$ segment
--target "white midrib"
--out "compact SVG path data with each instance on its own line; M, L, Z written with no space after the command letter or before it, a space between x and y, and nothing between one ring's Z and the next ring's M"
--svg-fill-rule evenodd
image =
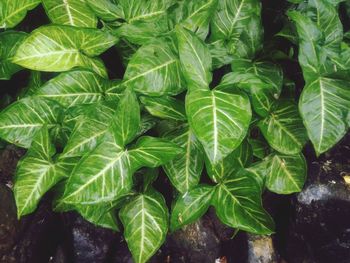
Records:
M75 25L74 22L73 16L72 16L69 5L68 0L63 0L64 5L67 12L67 13L69 20L70 24L74 26Z
M189 129L188 135L186 151L186 164L185 168L186 184L186 190L189 190L189 174L190 158L190 153L191 143L191 139L192 135L190 130Z
M214 145L214 149L213 160L216 160L217 152L218 142L218 138L217 121L216 103L216 102L214 94L212 94L212 98L213 112L213 127Z
M321 109L321 119L320 136L320 140L318 146L318 153L322 152L321 151L321 148L322 142L324 131L324 101L323 86L322 81L323 80L319 79L320 87L320 91Z
M141 232L140 247L139 262L142 262L142 258L144 247L144 234L145 236L144 230L145 226L144 228L145 221L144 204L144 198L142 195L141 209L142 213L141 220Z

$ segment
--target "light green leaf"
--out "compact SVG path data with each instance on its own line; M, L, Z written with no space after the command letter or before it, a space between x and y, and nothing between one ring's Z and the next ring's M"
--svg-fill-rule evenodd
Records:
M216 210L216 214L223 223L231 227L257 234L269 234L273 233L274 223L272 219L264 209L262 206L261 193L261 189L253 174L243 169L237 173L229 177L222 183L217 186L213 199L213 204Z
M248 97L243 94L231 94L219 91L196 90L187 94L186 99L186 110L190 126L196 136L203 146L206 153L211 163L215 164L222 160L241 144L247 132L251 118L251 110Z
M177 99L170 97L166 96L162 97L149 97L143 96L139 98L141 102L145 107L150 114L156 117L160 118L177 120L181 120L183 121L187 119L185 111L185 106L183 102Z
M273 154L268 156L265 161L268 162L268 170L265 184L268 189L273 192L280 194L288 194L301 191L305 181L307 173L306 162L304 157L302 154L294 155Z
M193 33L181 27L176 27L176 35L178 42L178 46L181 64L183 73L187 83L189 90L200 89L208 89L210 84L212 80L212 62L210 53L209 49L202 40L201 40Z
M205 39L209 31L209 23L215 10L217 6L218 0L213 0L205 1L207 0L189 1L184 0L182 1L178 1L178 6L171 15L173 15L173 19L175 24L179 24L189 30L193 32L202 39Z
M4 28L5 29L14 27L23 20L27 13L27 11L31 10L37 6L41 1L39 0L14 0L4 1L4 0L0 2L0 28Z
M260 121L259 121L258 125L269 145L276 150L282 153L289 154L295 154L301 152L308 138L296 105L292 102L284 100L282 100L277 103L276 108L268 117Z
M144 136L139 138L134 147L128 152L135 165L139 168L143 166L150 167L156 167L165 164L171 160L175 157L183 152L182 148L181 148L174 143L166 140L148 136Z
M348 85L348 81L321 77L306 86L303 91L299 103L299 109L305 125L309 137L314 146L315 150L318 155L326 151L336 144L347 132L349 125L347 122L349 114L350 104L350 91Z
M139 130L141 120L140 111L140 107L136 96L134 92L130 89L126 89L123 93L118 105L115 116L113 119L111 128L114 138L117 144L124 146L133 140Z
M58 161L54 161L51 157L55 154L56 150L50 140L47 127L45 126L35 134L35 137L32 146L28 152L18 165L15 178L14 192L17 208L18 217L28 214L34 211L43 195L60 180L69 176L71 164L69 163L73 160Z
M184 149L185 153L179 155L168 163L164 165L164 169L172 184L180 193L185 193L198 184L200 179L203 168L204 162L204 154L201 145L187 125L183 125L172 132L169 132L166 136L166 138Z
M172 95L176 95L180 93L184 90L184 85L183 83L179 60L177 56L174 52L170 42L165 40L157 40L140 48L132 57L125 72L123 85L131 88L140 93L152 96Z
M87 4L85 0L42 0L42 3L48 16L52 23L60 25L68 25L80 27L86 27L93 28L97 27L97 19L95 15L92 11Z
M211 54L212 59L213 69L216 69L228 64L229 64L233 61L234 57L233 56L229 54L228 48L226 47L225 42L224 40L218 40L216 41L211 43L210 42L208 46Z
M158 250L165 240L168 229L168 211L163 196L154 190L149 190L148 192L138 195L121 209L119 215L124 227L124 236L131 252L136 263L146 263L154 253Z
M87 70L83 69L80 69L62 73L56 77L47 82L33 93L38 97L42 97L57 101L62 105L66 107L70 107L79 104L92 103L100 101L104 99L106 90L109 86L109 82L92 71Z
M118 39L110 34L97 29L85 28L78 28L71 26L66 26L51 25L47 26L43 26L33 31L22 43L19 47L13 60L13 62L27 68L42 71L51 71L58 72L70 70L74 67L85 67L93 69L95 71L101 67L101 61L90 58L100 54L116 43Z
M170 227L171 231L174 231L186 225L194 222L203 215L208 209L210 205L213 194L216 189L211 186L203 185L199 185L191 190L179 196L176 200L172 210L171 216Z
M11 61L18 47L26 36L26 33L23 32L7 31L6 32L0 33L0 44L1 42L0 49L0 80L9 80L14 73L18 72L21 68L21 67L17 65L12 63Z
M113 21L121 18L124 16L123 11L120 6L116 5L109 0L86 0L86 1L88 5L92 10L95 14L97 16L103 20L106 21Z
M128 193L131 189L132 185L132 174L135 169L132 169L130 161L129 153L113 142L112 138L107 134L103 142L97 146L94 150L84 156L74 169L69 179L68 179L63 197L60 199L60 203L71 204L100 204L113 201Z
M50 129L59 124L63 114L63 108L56 102L33 97L29 97L20 100L10 105L0 113L0 137L9 142L21 147L28 148L31 144L34 134L45 125Z

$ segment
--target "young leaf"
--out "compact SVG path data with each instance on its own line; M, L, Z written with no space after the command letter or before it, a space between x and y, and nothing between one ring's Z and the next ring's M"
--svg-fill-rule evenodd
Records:
M231 227L257 234L269 234L273 233L274 223L272 219L262 207L261 194L261 189L253 174L243 169L236 174L232 175L223 182L217 186L213 198L213 204L216 210L216 214L223 223Z
M206 153L211 163L215 164L224 158L240 145L244 138L247 132L251 118L251 110L249 100L247 96L243 94L231 94L219 91L196 90L187 94L186 99L186 110L190 126L196 136L203 146Z
M33 97L29 97L20 100L10 105L0 113L0 137L5 140L21 147L28 148L31 144L34 134L46 124L49 129L60 123L60 119L63 115L63 108L56 102Z
M43 195L60 180L68 176L70 171L69 167L70 165L64 162L54 162L51 158L56 152L54 147L50 140L48 129L47 129L46 125L35 134L34 140L32 146L26 155L20 162L16 171L14 192L17 208L19 218L34 211Z
M130 157L134 162L137 167L147 166L145 167L155 167L166 164L168 162L178 155L184 152L180 147L173 143L162 139L146 136L144 136L139 138L136 144L129 152Z
M172 210L171 216L170 227L171 231L174 231L186 225L196 221L199 218L207 211L211 203L211 200L215 189L211 186L204 185L200 185L187 192L181 195L176 199L175 204Z
M350 92L347 81L321 77L304 87L299 103L299 109L310 139L314 146L315 150L318 155L326 151L336 144L347 132L349 125L347 121L349 116L350 102Z
M307 169L306 168L306 162L302 154L294 155L272 154L266 158L266 162L268 162L268 171L266 179L266 187L271 191L280 194L288 194L301 191L305 181Z
M120 218L124 227L124 234L126 241L136 263L146 263L152 255L158 250L165 240L168 229L168 210L166 206L165 201L162 195L152 189L143 194L137 196L123 207L122 208L119 213Z
M202 40L201 40L193 33L181 27L176 27L176 35L178 42L178 46L181 64L183 73L187 83L189 90L204 89L208 89L210 84L212 80L212 62L210 53L209 49Z
M196 1L178 1L178 6L171 15L175 17L173 18L175 24L179 24L183 27L195 33L199 37L204 40L208 34L209 28L209 23L212 16L217 6L218 0L200 0Z
M62 73L56 77L47 82L37 90L34 94L37 96L47 98L54 100L58 102L62 105L66 107L70 107L78 104L91 103L97 102L104 99L105 92L108 87L108 82L92 71L87 70L83 69L79 69L66 72Z
M282 153L289 154L295 154L300 152L303 148L308 138L296 105L289 101L284 101L282 100L278 102L275 111L270 114L270 116L260 121L259 121L258 125L264 136L268 142L271 147L278 151Z
M76 0L72 1L62 0L42 0L42 2L46 12L52 23L60 25L68 25L80 27L86 27L95 28L97 25L97 19L95 15L92 11L87 4L85 0Z
M6 32L0 33L0 44L1 42L0 51L0 80L9 80L14 73L18 72L21 68L21 67L17 65L12 63L11 61L18 47L26 36L26 33L23 32L7 31Z
M160 118L177 120L184 121L187 119L185 111L185 106L183 102L179 100L167 96L161 97L149 97L143 96L139 98L141 102L145 107L150 114L156 117Z
M111 129L115 140L118 145L124 146L133 140L139 130L141 118L140 113L140 109L138 101L136 96L134 92L129 88L124 91L120 100L117 108L115 117L113 119Z
M165 40L157 40L140 48L132 57L128 65L124 76L123 85L143 94L153 96L172 95L176 95L180 93L184 90L184 86L181 73L179 60L174 52L170 42Z
M26 15L27 11L34 9L41 1L39 0L5 0L0 2L0 28L4 28L5 29L14 27L23 20Z
M201 174L203 169L204 161L204 155L201 144L196 138L193 133L187 125L184 125L167 134L166 138L184 149L185 153L178 156L166 164L163 167L172 184L180 193L184 193L188 191L198 184L200 179Z
M78 66L90 68L96 71L96 67L100 67L94 59L90 58L100 54L116 43L118 39L110 34L97 29L85 28L79 28L68 26L48 25L50 26L43 26L33 31L22 43L19 47L13 60L13 62L27 68L42 71L52 71L57 72L66 71Z

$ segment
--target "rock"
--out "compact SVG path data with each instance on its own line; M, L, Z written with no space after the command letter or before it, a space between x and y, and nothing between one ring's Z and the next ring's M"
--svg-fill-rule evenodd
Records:
M340 144L317 160L309 160L309 171L308 178L303 190L292 199L292 212L288 229L286 245L286 260L291 263L308 262L314 262L327 263L331 262L344 263L350 263L350 186L346 178L350 173L350 136L348 135Z
M0 151L0 183L7 184L10 188L12 185L12 178L15 172L18 160L24 155L25 151L26 150L17 147L13 145L7 145L4 149Z
M115 232L111 230L94 226L75 213L66 213L64 217L65 217L65 227L68 232L65 237L64 243L68 243L72 250L72 256L74 260L74 263L83 263L87 262L92 263L98 263L111 262L107 260L110 255L112 248L117 250L117 236Z
M250 263L275 263L279 262L278 257L278 256L274 247L273 240L271 236L255 235L247 234L248 246L248 258L247 262Z
M220 240L216 234L212 221L210 216L206 215L200 219L196 222L187 226L182 229L177 231L170 235L167 241L166 248L170 253L169 256L171 262L184 262L188 263L207 262L213 262L220 257L221 251Z

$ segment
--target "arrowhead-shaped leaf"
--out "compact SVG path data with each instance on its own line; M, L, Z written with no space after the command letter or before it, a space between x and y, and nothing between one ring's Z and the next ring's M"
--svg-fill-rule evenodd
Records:
M124 77L123 85L131 88L140 93L152 96L172 95L176 95L184 90L184 86L181 72L179 59L175 53L171 43L167 40L156 40L151 43L145 45L138 49L129 62Z
M302 154L294 155L273 154L268 156L265 161L268 162L268 170L265 183L267 188L271 191L280 194L288 194L301 191L305 181L306 177L307 168L306 167L306 162Z
M75 70L67 72L62 73L56 77L52 79L39 88L34 94L37 96L47 98L54 100L58 102L62 105L66 107L70 107L77 104L92 103L97 102L104 99L106 90L109 86L109 82L92 71L87 70L83 69Z
M0 80L6 80L10 79L12 75L21 69L21 67L11 62L12 59L15 54L18 47L26 36L26 33L22 32L8 31L0 34L0 44L1 42L0 51Z
M209 49L202 40L198 38L195 34L181 27L176 27L176 35L178 42L178 47L181 64L183 73L187 83L189 90L202 89L208 89L210 84L212 80L212 62L210 53Z
M245 94L233 94L217 91L196 90L187 94L186 99L186 110L190 126L196 136L203 146L206 153L211 163L215 164L224 158L240 145L246 135L251 119L251 111L249 99Z
M347 122L350 109L350 91L348 85L348 81L328 78L318 78L313 82L306 86L303 91L299 103L299 109L310 139L314 146L315 150L318 155L326 151L336 144L347 132L349 125Z
M216 189L211 186L199 185L190 191L180 195L176 200L173 208L171 214L171 221L170 226L172 232L186 225L196 221L199 218L207 211L210 205L213 194Z
M9 1L1 1L0 4L0 28L4 28L5 29L14 27L23 20L27 13L27 11L31 10L37 6L42 1L38 0L13 0Z
M258 125L264 136L268 142L271 147L278 151L282 153L289 154L295 154L301 152L308 138L296 105L295 106L293 102L281 100L278 103L275 110L266 118L260 121L259 121Z
M13 60L13 62L27 68L42 71L51 71L58 72L70 70L74 67L83 67L90 68L99 73L96 68L101 62L91 58L100 54L116 43L118 39L110 34L97 29L85 28L78 28L71 26L66 26L51 25L47 26L43 26L33 31L22 43L19 47Z
M63 108L56 102L33 97L29 97L20 100L10 105L0 113L0 137L5 140L21 147L28 148L31 144L34 134L46 124L49 129L59 124L63 114Z
M158 250L165 240L168 228L168 211L163 196L154 190L151 189L144 194L140 194L124 206L120 211L119 215L124 227L124 235L130 250L136 263L146 263L152 255Z
M229 177L222 183L217 186L213 199L213 205L215 206L217 215L223 223L231 227L257 234L269 234L273 233L274 223L271 217L267 213L262 206L261 193L261 189L253 174L243 169L237 173Z
M95 15L92 11L87 4L85 0L76 0L72 1L62 0L41 0L46 12L52 23L60 25L68 25L80 27L84 27L95 28L97 25L97 19Z
M67 159L62 161L58 160L56 161L51 158L55 153L56 151L50 140L48 129L45 125L43 128L36 133L32 146L26 155L20 162L16 171L14 191L18 214L18 217L28 214L34 211L43 195L60 180L69 176L72 165L72 161ZM73 161L73 167L75 164Z
M183 125L183 126L167 134L165 137L184 149L185 153L178 156L166 164L164 165L164 169L172 184L179 192L184 193L188 191L199 183L204 163L204 154L201 145L187 125Z

